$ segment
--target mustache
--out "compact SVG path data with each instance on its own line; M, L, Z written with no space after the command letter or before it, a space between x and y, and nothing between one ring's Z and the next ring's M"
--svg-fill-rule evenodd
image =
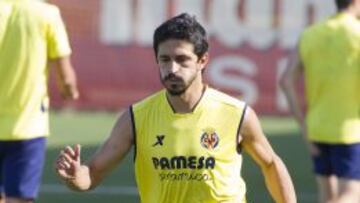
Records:
M182 78L178 77L173 73L171 73L167 75L162 79L165 81L169 80L176 81L183 81Z

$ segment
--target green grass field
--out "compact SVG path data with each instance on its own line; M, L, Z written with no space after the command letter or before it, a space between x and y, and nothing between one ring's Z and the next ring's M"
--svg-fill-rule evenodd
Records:
M89 159L91 154L95 152L99 144L108 136L117 116L115 113L63 112L52 112L51 123L52 136L49 140L49 145L47 153L47 159L43 179L43 183L38 201L40 203L65 203L69 202L86 203L93 203L98 202L109 203L118 202L131 203L140 202L136 194L132 158L132 153L128 155L126 159L118 167L95 191L86 193L80 193L72 192L63 186L56 177L53 167L54 161L60 149L67 145L71 145L78 143L83 145L82 156L83 160ZM266 117L261 119L262 124L265 131L276 152L281 156L288 168L295 184L296 190L298 195L299 203L316 203L316 191L314 179L311 170L311 163L297 129L296 125L291 119L285 118L270 118ZM258 168L249 157L245 156L242 174L248 186L247 198L249 203L268 203L272 202L264 185L264 181Z

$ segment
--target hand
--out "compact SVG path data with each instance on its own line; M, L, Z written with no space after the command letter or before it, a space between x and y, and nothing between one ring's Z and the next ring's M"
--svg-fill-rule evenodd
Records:
M303 122L300 123L300 128L301 134L307 148L309 153L310 153L311 156L316 156L320 154L320 152L318 148L313 142L308 139L307 128L305 123Z
M61 178L65 180L70 179L75 179L81 168L81 159L80 161L81 146L77 144L74 148L74 149L68 146L63 150L60 153L56 161L55 168L57 173L60 177Z
M61 85L60 89L61 95L63 99L68 99L77 100L79 97L79 92L76 86L72 84L64 84L62 85Z
M317 146L313 142L309 141L307 141L306 144L309 152L311 156L317 156L321 153L320 152Z
M302 137L303 137L307 148L309 153L310 153L311 156L317 156L321 153L320 152L318 148L313 142L308 139L308 137L306 127L305 125L302 125L300 131L301 129Z
M56 161L55 165L55 169L59 177L66 182L66 183L70 188L78 191L82 191L90 189L91 182L90 178L89 169L86 165L81 165L81 161L80 157L81 153L81 145L77 145L73 148L68 146L63 150L61 152Z

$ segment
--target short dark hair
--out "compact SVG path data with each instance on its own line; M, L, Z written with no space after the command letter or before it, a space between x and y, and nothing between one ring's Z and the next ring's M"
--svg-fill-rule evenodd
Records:
M208 46L207 35L205 30L201 24L197 21L195 17L190 15L186 13L183 13L170 19L165 22L158 27L156 29L154 33L153 40L153 49L157 58L158 48L159 44L165 41L170 39L174 39L185 40L193 44L194 48L194 52L200 59L208 50Z
M338 11L348 8L353 1L354 0L335 0L335 1L337 8Z

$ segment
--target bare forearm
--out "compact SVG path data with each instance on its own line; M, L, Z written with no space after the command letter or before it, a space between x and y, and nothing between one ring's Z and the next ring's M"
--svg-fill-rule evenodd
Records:
M74 68L69 68L65 71L64 69L64 72L58 74L59 84L63 86L60 88L66 88L73 89L77 87L76 73L75 72L73 69Z
M56 59L52 61L51 60L51 64L55 66L57 79L58 86L60 91L62 95L65 99L77 99L79 95L77 85L77 79L75 71L71 64L70 59L69 57L64 57L62 58Z
M306 125L305 120L305 116L301 108L299 96L297 94L293 85L288 85L288 86L284 88L284 92L289 105L289 107L295 119L299 125L301 131L301 135L304 140L307 141L308 141Z
M280 83L279 83L286 97L286 99L289 105L290 110L299 124L303 132L302 133L306 139L306 132L305 117L301 107L301 98L295 88L298 80L303 76L304 67L299 55L298 51L292 55L290 62L289 60L289 65L283 74L280 79Z
M265 179L266 185L271 195L276 202L277 203L296 203L296 196L293 184L291 180L291 178L285 166L281 160L279 159L281 158L275 158L274 162L270 165L263 169L265 175Z
M283 90L287 101L289 105L290 110L299 124L302 125L304 122L304 115L301 109L301 106L299 101L299 97L296 92L295 87L292 83L291 83L284 87L283 86Z

